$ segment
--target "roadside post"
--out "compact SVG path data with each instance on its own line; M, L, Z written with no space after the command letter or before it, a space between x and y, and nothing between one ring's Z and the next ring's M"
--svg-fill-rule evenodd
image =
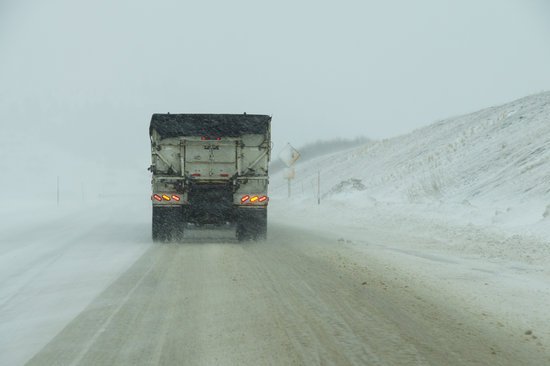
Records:
M321 197L320 192L320 170L318 170L317 188L317 202L319 206L320 204Z
M295 178L295 172L294 165L300 157L300 153L288 143L279 154L279 158L287 167L284 173L284 177L288 182L288 198L292 197L291 196L291 180Z

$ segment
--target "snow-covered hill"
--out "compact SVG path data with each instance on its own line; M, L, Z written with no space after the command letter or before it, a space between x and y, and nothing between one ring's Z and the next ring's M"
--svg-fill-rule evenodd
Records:
M321 174L321 195L323 204L330 205L335 202L352 204L356 207L386 204L392 204L413 208L414 213L464 219L466 223L479 224L493 224L510 227L533 225L540 227L550 213L550 92L526 97L504 105L441 121L399 137L370 143L358 148L316 159L296 166L296 178L293 182L293 201L303 203L315 201L318 170ZM281 173L272 179L272 195L283 197L286 193L286 184Z
M550 93L543 93L467 115L448 119L417 130L409 134L297 164L291 199L287 198L287 184L282 173L273 175L271 182L270 221L305 227L333 240L335 246L352 249L369 257L369 263L356 262L356 266L369 266L371 262L383 265L388 275L411 283L428 298L437 294L443 305L456 311L462 308L476 318L476 323L491 327L520 344L531 342L541 349L545 349L550 335L547 312L550 295L550 133ZM321 178L320 205L317 200L318 171Z

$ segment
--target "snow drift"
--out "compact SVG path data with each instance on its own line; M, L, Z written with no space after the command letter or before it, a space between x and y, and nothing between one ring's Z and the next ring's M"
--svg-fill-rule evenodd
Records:
M446 216L465 219L472 224L494 224L504 226L522 226L539 223L548 219L548 207L550 201L550 97L550 91L520 99L504 105L485 109L474 113L441 121L399 137L369 143L363 146L296 165L296 179L293 183L295 201L312 201L316 194L317 172L321 172L321 197L329 203L338 201L356 205L370 205L374 202L405 205L414 208L415 213L433 214L443 210ZM278 174L274 179L274 193L282 195L286 193L284 180Z

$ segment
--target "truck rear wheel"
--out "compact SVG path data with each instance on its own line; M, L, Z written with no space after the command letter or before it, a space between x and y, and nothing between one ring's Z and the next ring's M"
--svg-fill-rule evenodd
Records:
M267 214L265 218L266 219L261 219L257 224L256 232L256 236L255 239L258 240L266 240L267 236Z
M168 207L163 207L153 206L152 225L152 240L164 242L171 240L179 240L183 238L185 223L185 207L180 206Z
M238 211L237 218L236 236L238 241L255 240L265 240L267 235L267 209L242 209Z

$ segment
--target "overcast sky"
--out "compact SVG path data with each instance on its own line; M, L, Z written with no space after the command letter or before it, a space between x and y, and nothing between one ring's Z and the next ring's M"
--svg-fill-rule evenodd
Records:
M25 120L41 133L84 134L90 147L108 130L111 136L104 141L107 148L123 133L132 149L147 152L147 125L153 112L208 113L256 113L273 115L273 135L277 149L288 141L298 146L317 139L364 136L378 139L402 134L440 119L472 111L550 89L550 5L544 0L300 1L232 1L48 0L0 0L0 122Z

